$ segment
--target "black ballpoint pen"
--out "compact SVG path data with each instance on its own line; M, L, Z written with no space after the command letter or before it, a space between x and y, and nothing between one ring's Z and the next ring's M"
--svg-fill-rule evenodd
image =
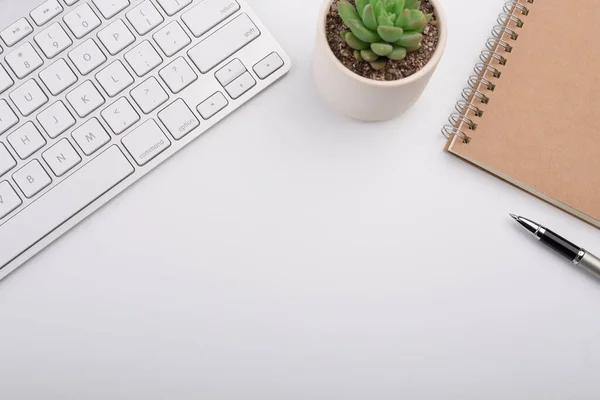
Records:
M571 261L576 265L584 269L600 278L600 259L578 246L572 243L548 229L526 218L511 214L509 215L538 240L547 246L551 248Z

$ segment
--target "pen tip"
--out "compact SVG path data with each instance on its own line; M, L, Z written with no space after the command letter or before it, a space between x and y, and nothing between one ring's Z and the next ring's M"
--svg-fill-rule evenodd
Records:
M518 221L518 218L520 218L516 215L511 213L509 214L514 220Z

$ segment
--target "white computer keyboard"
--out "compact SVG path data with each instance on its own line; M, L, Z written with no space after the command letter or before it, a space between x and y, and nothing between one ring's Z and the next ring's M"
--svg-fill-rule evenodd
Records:
M177 151L288 72L290 59L243 0L48 0L0 32L0 239L0 279Z

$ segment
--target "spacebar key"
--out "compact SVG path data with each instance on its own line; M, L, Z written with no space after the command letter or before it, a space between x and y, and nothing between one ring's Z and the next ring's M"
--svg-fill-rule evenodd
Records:
M0 269L6 265L45 237L76 214L133 173L134 169L117 146L112 146L22 211L0 226Z

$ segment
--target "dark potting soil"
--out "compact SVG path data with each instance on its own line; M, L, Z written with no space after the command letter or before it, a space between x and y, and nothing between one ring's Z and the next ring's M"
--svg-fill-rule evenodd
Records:
M409 52L405 58L399 61L389 60L384 68L380 70L374 70L368 62L355 60L354 51L341 37L341 31L348 30L338 13L337 4L337 0L333 0L326 22L326 33L327 39L332 50L335 55L348 69L361 76L367 78L382 81L391 81L401 79L413 75L425 66L431 59L437 47L439 39L439 31L433 5L427 0L421 0L421 10L425 13L434 13L433 18L423 32L423 39L422 46L417 52ZM348 0L354 4L356 0Z

